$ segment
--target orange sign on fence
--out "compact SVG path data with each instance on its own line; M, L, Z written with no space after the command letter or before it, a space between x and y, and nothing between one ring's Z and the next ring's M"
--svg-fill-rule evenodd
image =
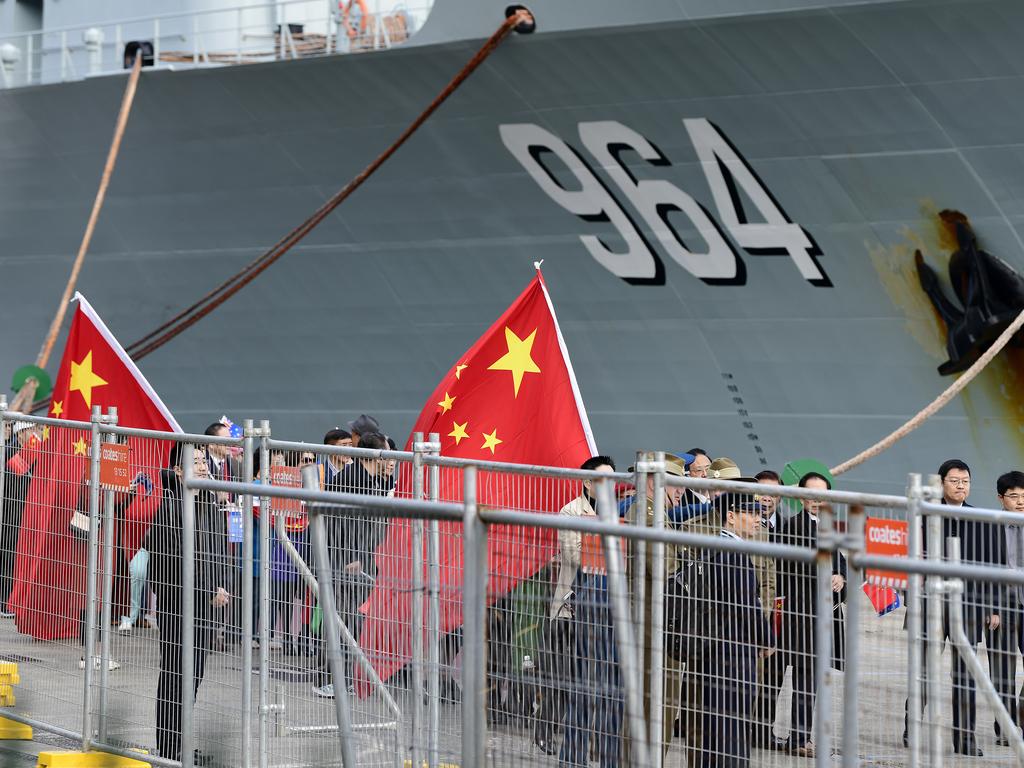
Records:
M868 554L908 558L908 523L905 521L867 517L865 524L865 550ZM907 576L905 572L890 570L867 569L865 573L865 580L871 584L906 589Z
M273 498L271 502L273 512L285 514L286 528L291 531L304 530L308 524L302 500L295 499ZM302 488L300 468L296 467L282 466L272 466L270 470L270 479L271 485L282 487Z
M128 491L131 485L130 466L130 449L128 445L112 443L101 443L100 480L101 486L109 490Z

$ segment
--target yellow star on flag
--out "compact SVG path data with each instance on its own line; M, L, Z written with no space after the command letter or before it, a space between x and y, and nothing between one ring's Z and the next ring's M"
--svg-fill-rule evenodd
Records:
M524 373L541 373L540 369L532 358L531 353L537 330L536 328L525 339L521 339L506 325L505 334L508 352L489 366L488 370L506 370L512 372L514 387L514 393L517 398Z
M92 351L90 350L81 363L75 363L72 359L69 392L79 391L85 401L87 408L91 408L92 389L105 385L109 383L93 372L92 365Z
M485 449L489 448L494 455L495 451L495 447L504 441L496 437L496 428L490 434L484 433L484 442L480 449Z
M457 364L455 374L457 379L461 379L461 372L469 366L466 364Z
M52 407L51 411L52 415L56 418L60 418L63 413L63 401L54 401Z
M44 425L42 432L42 441L45 442L49 439L50 432L50 428L48 425Z
M444 399L437 404L443 409L442 414L450 410L456 397L451 397L446 390Z
M453 422L453 431L447 434L448 436L453 437L457 446L461 441L461 440L468 437L466 429L468 422L465 422L461 424Z
M74 455L78 455L87 456L87 446L83 438L79 438L73 445Z

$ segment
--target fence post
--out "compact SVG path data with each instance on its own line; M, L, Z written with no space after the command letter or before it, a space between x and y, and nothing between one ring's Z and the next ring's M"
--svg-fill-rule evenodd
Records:
M650 717L649 730L651 768L661 768L662 761L664 678L664 603L665 581L665 543L656 539L651 544L652 567L650 608L651 612L649 646L646 650L650 655ZM666 504L664 451L654 453L654 460L647 468L653 474L653 530L660 533L665 529Z
M100 438L101 409L98 405L93 407L91 417L90 460L88 516L89 520L86 593L86 617L84 659L84 697L82 735L82 751L89 751L93 735L91 698L92 692L92 676L95 657L95 639L94 628L97 623L97 596L98 550L99 543L98 530L100 519L99 502L100 452L97 448Z
M185 443L182 452L182 528L181 532L182 578L181 616L182 622L181 669L182 680L181 691L181 760L183 768L193 768L194 752L195 630L195 535L196 492L190 487L194 476L194 461L195 449L192 444Z
M942 711L941 678L941 658L943 643L943 621L944 599L942 591L942 576L931 572L926 579L926 679L929 716L929 745L930 765L934 768L941 768L943 759L941 715ZM929 515L927 521L927 559L936 562L941 562L943 549L943 519L936 515ZM929 479L929 500L936 501L941 498L941 484L933 474Z
M843 710L843 745L842 768L856 768L860 765L859 750L859 721L858 717L860 660L861 604L858 592L863 580L863 570L854 564L857 556L864 548L865 510L862 505L851 505L849 509L847 539L848 554L847 558L848 568L846 584L849 597L847 603L846 634Z
M463 766L484 766L486 757L485 742L487 724L486 695L486 624L488 581L488 529L478 515L477 496L477 467L468 465L463 472L463 538L464 558L463 589L464 611L463 679Z
M621 677L625 691L626 715L634 765L651 766L649 746L645 729L643 706L643 687L631 682L642 679L637 657L630 649L637 646L634 629L629 620L629 607L627 589L628 581L626 577L619 536L602 536L603 551L605 556L609 599L613 622L613 636L622 672ZM611 485L608 480L600 480L597 486L598 515L605 522L618 522L618 513Z
M646 541L636 540L632 546L633 572L633 621L636 627L644 627L645 593L646 583L645 579ZM647 472L643 469L646 453L637 451L635 462L634 526L646 527L647 491ZM639 670L643 670L644 652L643 644L639 643L635 650L639 663Z
M246 493L241 498L241 510L243 530L241 580L241 621L242 689L243 707L241 763L244 768L251 768L252 712L252 653L253 623L253 570L254 551L253 502L251 494ZM251 419L243 421L243 481L248 484L253 482L253 455L255 431L253 425L253 421Z
M352 739L351 708L345 671L344 657L341 650L340 626L333 586L333 576L323 516L316 504L307 505L311 529L311 539L318 583L318 595L322 613L323 637L334 689L334 703L343 768L356 768ZM302 485L307 490L320 490L319 469L315 466L307 466L302 469Z
M6 479L7 447L6 442L7 408L8 410L7 397L5 394L0 394L0 531L3 530L4 509L6 505L5 487ZM0 605L0 610L9 611L7 605Z
M424 705L423 698L424 686L423 663L424 659L423 572L423 540L424 528L423 519L411 519L412 577L411 581L412 661L411 693L412 697L412 716L410 726L410 739L412 766L422 767L422 753L418 740L424 726ZM423 453L425 448L422 432L414 432L413 437L412 480L412 495L417 502L424 499L424 476Z
M921 701L922 624L921 601L922 577L918 574L907 573L908 685L907 714L907 729L909 756L909 768L918 768L920 761L921 731L920 727L923 715ZM920 474L910 474L907 487L908 555L910 559L919 559L921 554L921 531L920 507L923 492Z
M429 722L428 743L428 768L438 768L439 758L440 700L440 647L441 643L440 620L440 545L439 522L432 519L428 524L428 589L429 593L428 616L429 656L428 673L428 718ZM439 498L439 481L440 467L433 463L429 468L429 500L436 503ZM440 433L429 433L429 454L440 455Z
M114 509L114 490L106 487L103 491L103 593L101 607L100 636L101 641L100 662L100 683L98 709L98 738L101 743L108 743L107 732L107 700L110 657L111 627L111 616L113 592ZM117 424L117 408L110 405L106 419L107 425L113 426ZM117 441L116 435L103 432L101 426L101 437L106 436L105 442L113 443ZM102 441L100 451L102 455Z
M260 646L259 677L260 684L259 697L259 768L267 768L269 761L269 717L271 710L269 698L270 676L269 666L270 642L270 541L271 499L265 495L260 502L259 534L260 540L259 583L259 642ZM270 422L263 419L260 424L260 483L265 487L269 487L270 471L269 439L271 435Z
M834 732L834 720L832 708L832 675L831 660L832 654L833 592L831 584L833 551L835 545L833 511L828 505L822 505L817 530L816 555L816 597L814 630L815 642L814 646L818 661L815 667L815 683L817 706L815 721L815 745L816 765L820 768L825 768L832 763L832 743Z

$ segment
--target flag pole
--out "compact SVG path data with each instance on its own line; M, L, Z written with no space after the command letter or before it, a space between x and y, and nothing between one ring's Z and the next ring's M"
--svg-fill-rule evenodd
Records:
M120 147L134 99L142 67L142 56L137 54L126 86L116 124L113 138L87 225L67 282L56 312L36 361L37 367L44 368L49 359L72 296L101 211L112 174L115 167ZM11 409L19 412L32 403L38 386L38 381L33 377L29 377L12 402Z

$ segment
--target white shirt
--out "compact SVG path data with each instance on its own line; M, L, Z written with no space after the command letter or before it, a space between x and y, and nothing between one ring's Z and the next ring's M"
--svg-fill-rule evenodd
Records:
M743 539L730 530L726 529L721 529L720 536L734 539L739 540Z

